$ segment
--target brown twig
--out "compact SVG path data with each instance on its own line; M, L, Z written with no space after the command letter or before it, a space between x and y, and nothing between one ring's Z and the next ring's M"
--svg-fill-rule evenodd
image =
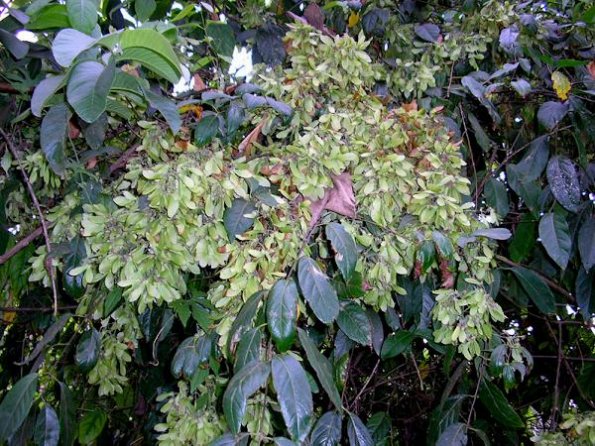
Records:
M0 256L0 265L4 264L26 247L35 239L40 236L43 232L43 228L40 226L26 236L10 249Z
M20 92L20 91L13 87L11 84L3 82L0 82L0 93L17 94L21 93Z
M368 386L370 382L376 373L381 361L378 359L371 373L368 377L364 384L354 399L351 405L351 409L353 409L364 392Z
M110 175L117 170L125 167L130 158L132 158L139 146L133 146L122 154L109 168L109 173Z
M40 312L45 313L54 311L56 309L53 307L0 307L0 311L4 312L25 313L31 313ZM68 311L73 310L79 307L75 305L69 305L67 306L58 307L58 311Z
M47 225L40 205L26 170L23 168L19 154L11 139L4 130L0 127L0 134L4 139L8 149L17 162L18 165L27 187L28 191L39 217L47 251L46 256L46 268L50 276L53 299L54 314L58 315L58 292L55 275L55 270L52 264L52 260L49 256L51 252L51 244Z
M473 155L473 151L470 140L468 130L466 124L463 108L461 103L459 103L459 107L465 135L467 141L467 145L471 162L475 182L477 182L477 173ZM475 209L477 209L478 201L478 197L476 194L475 199Z

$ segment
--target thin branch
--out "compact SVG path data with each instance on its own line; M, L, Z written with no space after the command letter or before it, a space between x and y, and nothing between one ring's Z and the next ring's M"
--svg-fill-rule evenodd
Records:
M46 268L50 276L52 291L53 295L54 313L56 316L58 313L58 292L55 275L55 270L52 264L52 259L48 257L51 252L51 244L47 225L41 207L34 190L32 184L26 171L23 167L19 154L11 139L4 130L0 127L0 134L5 141L8 149L16 160L25 182L30 196L38 214L47 251L46 256Z
M125 167L127 163L134 155L139 146L135 145L123 153L109 168L109 175L113 174L117 170Z
M42 235L44 229L40 226L26 236L10 249L0 256L0 265L2 265L8 261L14 256L29 245L33 240Z
M4 312L25 313L33 313L38 312L45 313L54 311L56 309L53 307L0 307L0 311ZM69 305L67 306L58 307L58 311L68 311L73 310L79 307L76 305Z
M595 358L587 357L574 357L564 356L561 358L567 361L588 362L595 362ZM559 356L551 355L535 355L531 354L532 358L536 359L540 359L557 360Z
M466 124L465 117L462 105L462 103L459 103L459 107L465 135L467 141L467 145L471 162L475 182L477 182L477 173L475 164L473 156L473 149L470 142L469 133ZM479 208L478 207L478 196L476 193L475 200L475 209Z
M376 373L381 361L378 359L371 373L368 377L364 384L354 399L351 405L352 410L354 408L357 402L366 389L372 379Z

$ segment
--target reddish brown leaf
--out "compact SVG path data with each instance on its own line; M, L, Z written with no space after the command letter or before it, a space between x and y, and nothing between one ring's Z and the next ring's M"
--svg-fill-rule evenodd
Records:
M315 201L311 205L312 219L309 226L312 227L318 222L323 211L328 210L354 219L356 215L356 203L353 188L351 175L348 171L338 175L331 176L333 187L326 190L323 198Z
M591 78L595 80L595 60L592 60L587 66L587 68L590 74Z
M322 9L318 4L310 3L304 10L303 16L307 21L310 25L319 30L323 30L324 26L324 13Z
M77 122L76 122L73 117L69 122L68 135L70 139L75 139L79 137L80 135L80 127L79 127Z
M237 157L244 156L249 156L252 145L260 138L261 133L262 129L268 120L265 118L250 132L238 146L237 153Z
M205 90L208 88L204 82L201 76L197 73L196 72L193 76L194 83L193 87L194 91L200 92Z

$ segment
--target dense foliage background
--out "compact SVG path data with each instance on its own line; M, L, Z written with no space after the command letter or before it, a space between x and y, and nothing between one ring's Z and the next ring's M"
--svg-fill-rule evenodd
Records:
M595 444L595 119L595 7L588 1L533 2L380 0L303 2L270 0L179 2L163 0L20 0L0 3L0 401L0 443L14 444L333 445Z

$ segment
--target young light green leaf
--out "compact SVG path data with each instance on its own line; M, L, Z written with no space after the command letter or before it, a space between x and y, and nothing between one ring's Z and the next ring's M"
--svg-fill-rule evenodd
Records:
M552 193L556 199L563 207L572 212L577 212L580 206L581 194L580 185L576 168L573 162L567 158L559 156L552 157L547 166L547 177Z
M368 429L359 417L353 413L349 413L349 418L348 423L347 430L349 441L349 446L373 446L374 442Z
M308 257L302 257L298 263L298 280L301 291L304 297L309 304L317 318L323 323L328 324L334 321L339 313L339 304L338 297L336 292L330 283L328 276L321 271L314 260Z
M35 393L37 389L38 377L37 373L32 373L21 378L10 390L6 395L0 404L0 440L7 441L19 428L27 416L34 401Z
M95 0L66 0L66 4L69 20L72 26L76 29L86 34L91 34L97 23L99 2Z
M290 348L295 339L297 319L298 293L297 286L293 279L280 279L274 285L269 293L267 304L267 324L273 340L279 351L284 352Z
M314 370L322 387L326 392L338 411L342 409L341 398L334 381L334 373L332 365L328 359L320 352L305 330L298 329L298 334L300 342L306 354L306 356L310 365Z
M223 410L228 424L233 434L237 434L240 430L241 424L245 414L247 406L247 399L255 393L260 387L264 386L270 373L270 364L255 361L243 367L237 374L235 374L231 379L223 396ZM306 387L308 386L306 381Z
M551 314L555 312L555 298L549 288L535 272L523 267L514 267L511 270L519 281L522 287L540 311L546 314Z
M66 157L64 152L69 118L69 112L68 107L64 104L59 104L50 108L42 121L40 132L40 145L51 169L58 175L62 175L65 169Z
M68 101L81 119L88 123L95 122L105 110L107 98L115 73L115 66L112 62L106 67L100 63L93 61L85 61L76 65L71 71L66 93Z
M578 245L579 251L583 265L586 271L590 271L595 265L595 217L591 216L583 223L579 231L578 240Z
M102 432L107 422L107 415L101 408L95 408L85 414L79 424L78 431L78 439L80 443L85 445L93 442Z
M92 47L96 43L96 39L89 36L74 29L62 29L56 36L52 44L52 52L58 64L64 67L69 67L77 56L84 51Z
M174 51L171 45L163 35L153 29L144 28L140 29L130 29L123 32L120 41L120 45L124 51L135 48L136 49L140 48L153 52L158 56L166 61L177 75L177 79L167 79L175 83L182 74L179 60Z
M310 437L310 442L311 446L337 446L341 439L341 427L342 429L341 416L338 412L330 411L323 414L316 423Z
M155 0L135 0L134 6L135 8L135 14L138 19L142 22L148 21L155 10L157 5Z
M524 428L525 424L521 418L510 404L501 390L492 383L484 380L480 385L479 396L480 401L497 421L507 428Z
M309 432L311 427L313 411L313 404L312 397L306 374L302 366L294 357L286 355L276 355L272 361L272 370L273 384L275 388L285 424L293 440L300 443L305 439Z
M572 245L572 241L569 234L570 230L568 224L563 216L552 213L548 213L543 215L539 223L539 236L542 244L548 254L562 270L566 270L570 256Z
M83 371L87 372L93 368L97 362L99 357L101 345L101 338L99 332L94 328L92 328L83 334L76 348L75 362Z
M326 225L325 230L327 238L329 239L333 248L335 261L345 281L349 281L355 269L357 261L357 248L353 238L344 228L341 224L333 222Z
M45 446L57 446L60 435L60 424L55 410L47 403L38 415L35 430L35 444Z
M248 216L257 210L254 204L241 198L236 198L232 203L231 207L227 208L224 213L223 218L224 225L230 241L234 241L237 235L241 235L251 227L254 222L254 217Z
M372 330L371 323L364 309L356 303L347 303L339 313L337 320L337 322L342 331L351 339L360 344L370 346L372 343Z

